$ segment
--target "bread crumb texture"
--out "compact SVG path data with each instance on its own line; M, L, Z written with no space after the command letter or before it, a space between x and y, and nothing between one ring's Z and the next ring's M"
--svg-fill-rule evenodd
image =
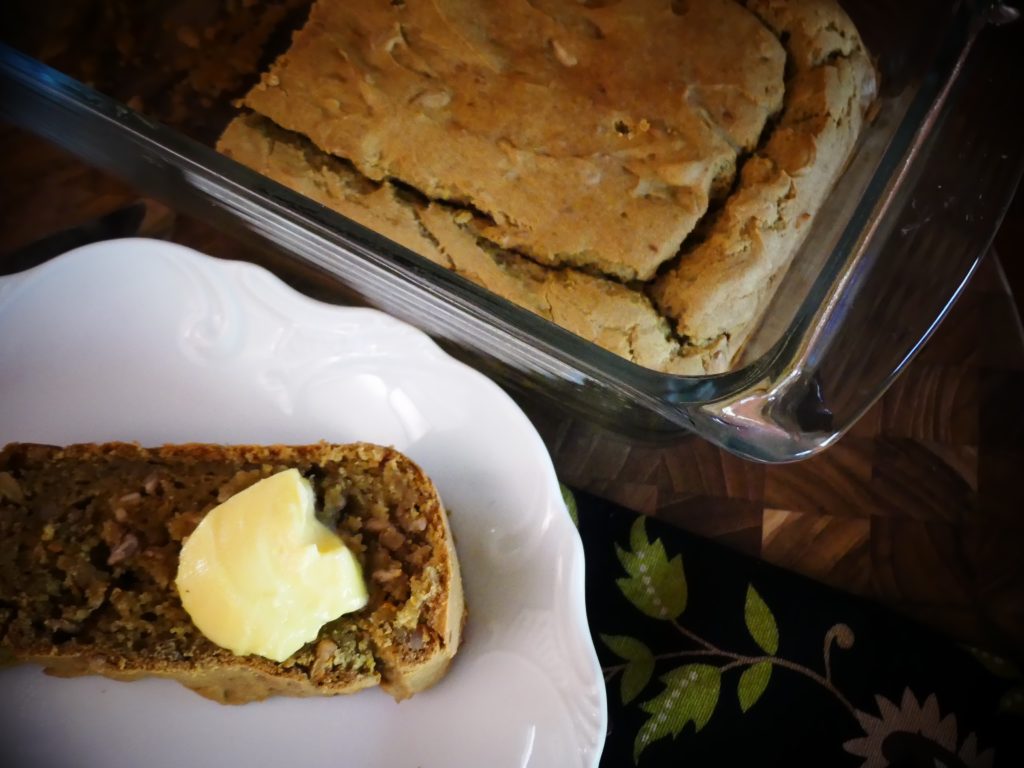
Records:
M209 697L232 704L278 694L305 696L346 693L379 684L400 698L435 682L458 647L463 619L461 580L444 509L433 485L416 465L395 450L367 444L284 447L188 445L146 449L130 443L65 447L11 444L0 453L0 644L20 660L40 662L55 674L103 674L124 680L149 675L173 678ZM343 538L363 567L370 598L367 608L324 625L317 638L280 665L257 656L238 656L209 642L194 626L182 606L174 584L180 547L208 510L261 479L293 466L311 481L318 500L318 518Z

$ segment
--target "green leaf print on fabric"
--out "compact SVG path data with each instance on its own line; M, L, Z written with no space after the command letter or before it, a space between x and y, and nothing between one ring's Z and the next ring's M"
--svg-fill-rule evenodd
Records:
M681 556L677 554L670 562L660 538L648 542L644 517L638 517L631 529L630 541L631 552L616 545L616 551L619 559L629 576L615 580L626 598L639 610L650 617L658 619L676 619L684 612L687 602L687 588Z
M724 584L697 558L687 573L673 535L658 522L641 516L630 521L628 532L618 527L600 562L613 564L612 548L625 573L600 569L604 597L613 603L608 634L600 634L600 641L616 658L603 664L604 678L611 694L614 676L618 675L623 712L613 707L609 743L614 743L615 765L628 764L630 751L636 766L687 765L697 756L704 760L724 733L734 733L733 723L718 722L706 729L713 717L723 721L736 715L731 698L733 689L745 724L755 729L780 701L800 723L817 728L817 722L843 722L844 742L836 744L836 760L819 764L848 763L868 768L892 763L890 749L901 758L912 748L924 756L947 755L947 765L992 766L993 753L975 732L958 732L958 712L939 709L937 693L914 694L908 687L898 704L879 693L868 699L862 689L852 701L835 675L834 658L855 650L856 635L850 622L836 621L823 633L818 663L792 623L792 605L784 607L785 595L775 588L767 593L768 603L753 582L741 577ZM1005 681L1005 688L996 685L987 701L994 710L1000 691L1004 694L999 706L1003 713L1024 716L1024 681L1011 661L968 647L983 666ZM784 644L773 605L787 624ZM614 633L613 618L628 627L629 635ZM691 587L695 595L689 618L683 620ZM767 586L770 574L755 577L758 588ZM723 685L729 702L719 708ZM771 685L771 702L759 704ZM741 610L749 639L744 638L740 622ZM761 744L754 729L753 751ZM847 676L852 666L840 665Z
M659 695L641 705L641 709L651 716L638 732L634 745L634 761L638 760L641 753L651 743L670 734L675 738L689 722L693 722L697 733L707 724L718 703L720 691L721 673L717 667L704 664L687 664L673 670L659 679L667 686Z
M573 523L577 528L579 527L578 506L572 491L563 483L559 483L561 494Z
M640 641L628 636L611 636L602 634L601 639L617 656L627 662L622 672L621 687L621 698L624 705L630 703L649 683L655 667L655 659L650 649Z
M745 619L746 625L751 635L759 647L766 653L772 655L777 654L779 637L778 630L774 616L766 604L752 585L748 585L745 607Z
M741 710L745 713L757 702L766 689L771 676L772 664L768 661L763 661L752 665L744 670L739 679L737 692Z
M638 730L634 743L634 763L651 744L670 735L674 738L692 721L698 733L712 717L718 704L723 676L735 671L738 702L743 713L749 711L765 693L776 668L808 678L832 694L840 705L854 715L855 708L831 680L831 658L833 646L848 651L854 644L854 634L848 626L838 622L827 631L823 644L824 674L778 655L780 634L774 614L754 586L748 582L743 610L745 625L761 653L752 655L722 648L678 621L687 606L688 590L681 554L669 558L661 539L649 540L644 516L634 520L629 533L629 550L615 543L615 552L627 575L615 580L624 597L639 611L675 629L682 645L659 651L631 636L602 634L602 642L625 663L604 667L606 682L621 673L620 690L624 706L635 700L649 684L660 663L689 661L658 678L666 687L660 694L639 704L640 709L650 716Z

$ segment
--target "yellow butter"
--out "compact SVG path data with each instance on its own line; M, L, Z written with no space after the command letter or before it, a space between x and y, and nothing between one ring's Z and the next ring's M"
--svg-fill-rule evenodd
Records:
M314 517L315 495L308 481L294 468L262 480L228 499L208 513L182 547L176 581L184 608L200 631L212 642L239 655L255 654L280 662L316 637L323 624L366 606L368 596L360 565L342 540Z

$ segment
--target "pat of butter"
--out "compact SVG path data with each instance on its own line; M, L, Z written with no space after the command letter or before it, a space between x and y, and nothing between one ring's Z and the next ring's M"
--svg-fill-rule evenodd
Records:
M293 468L264 479L228 499L208 513L182 547L176 581L184 608L200 631L212 642L239 655L256 654L279 662L285 660L305 644L314 640L325 623L366 606L368 596L359 563L341 539L314 517L315 497L309 482Z

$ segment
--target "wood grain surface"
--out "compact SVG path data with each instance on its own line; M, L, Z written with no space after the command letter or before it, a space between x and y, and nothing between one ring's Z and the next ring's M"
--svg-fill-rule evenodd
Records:
M530 411L553 455L563 480L830 585L876 600L956 638L1019 656L1024 648L1024 445L1024 338L1016 305L998 261L990 257L930 342L883 398L830 450L804 462L781 466L758 466L739 460L693 437L671 448L644 446L544 411Z

